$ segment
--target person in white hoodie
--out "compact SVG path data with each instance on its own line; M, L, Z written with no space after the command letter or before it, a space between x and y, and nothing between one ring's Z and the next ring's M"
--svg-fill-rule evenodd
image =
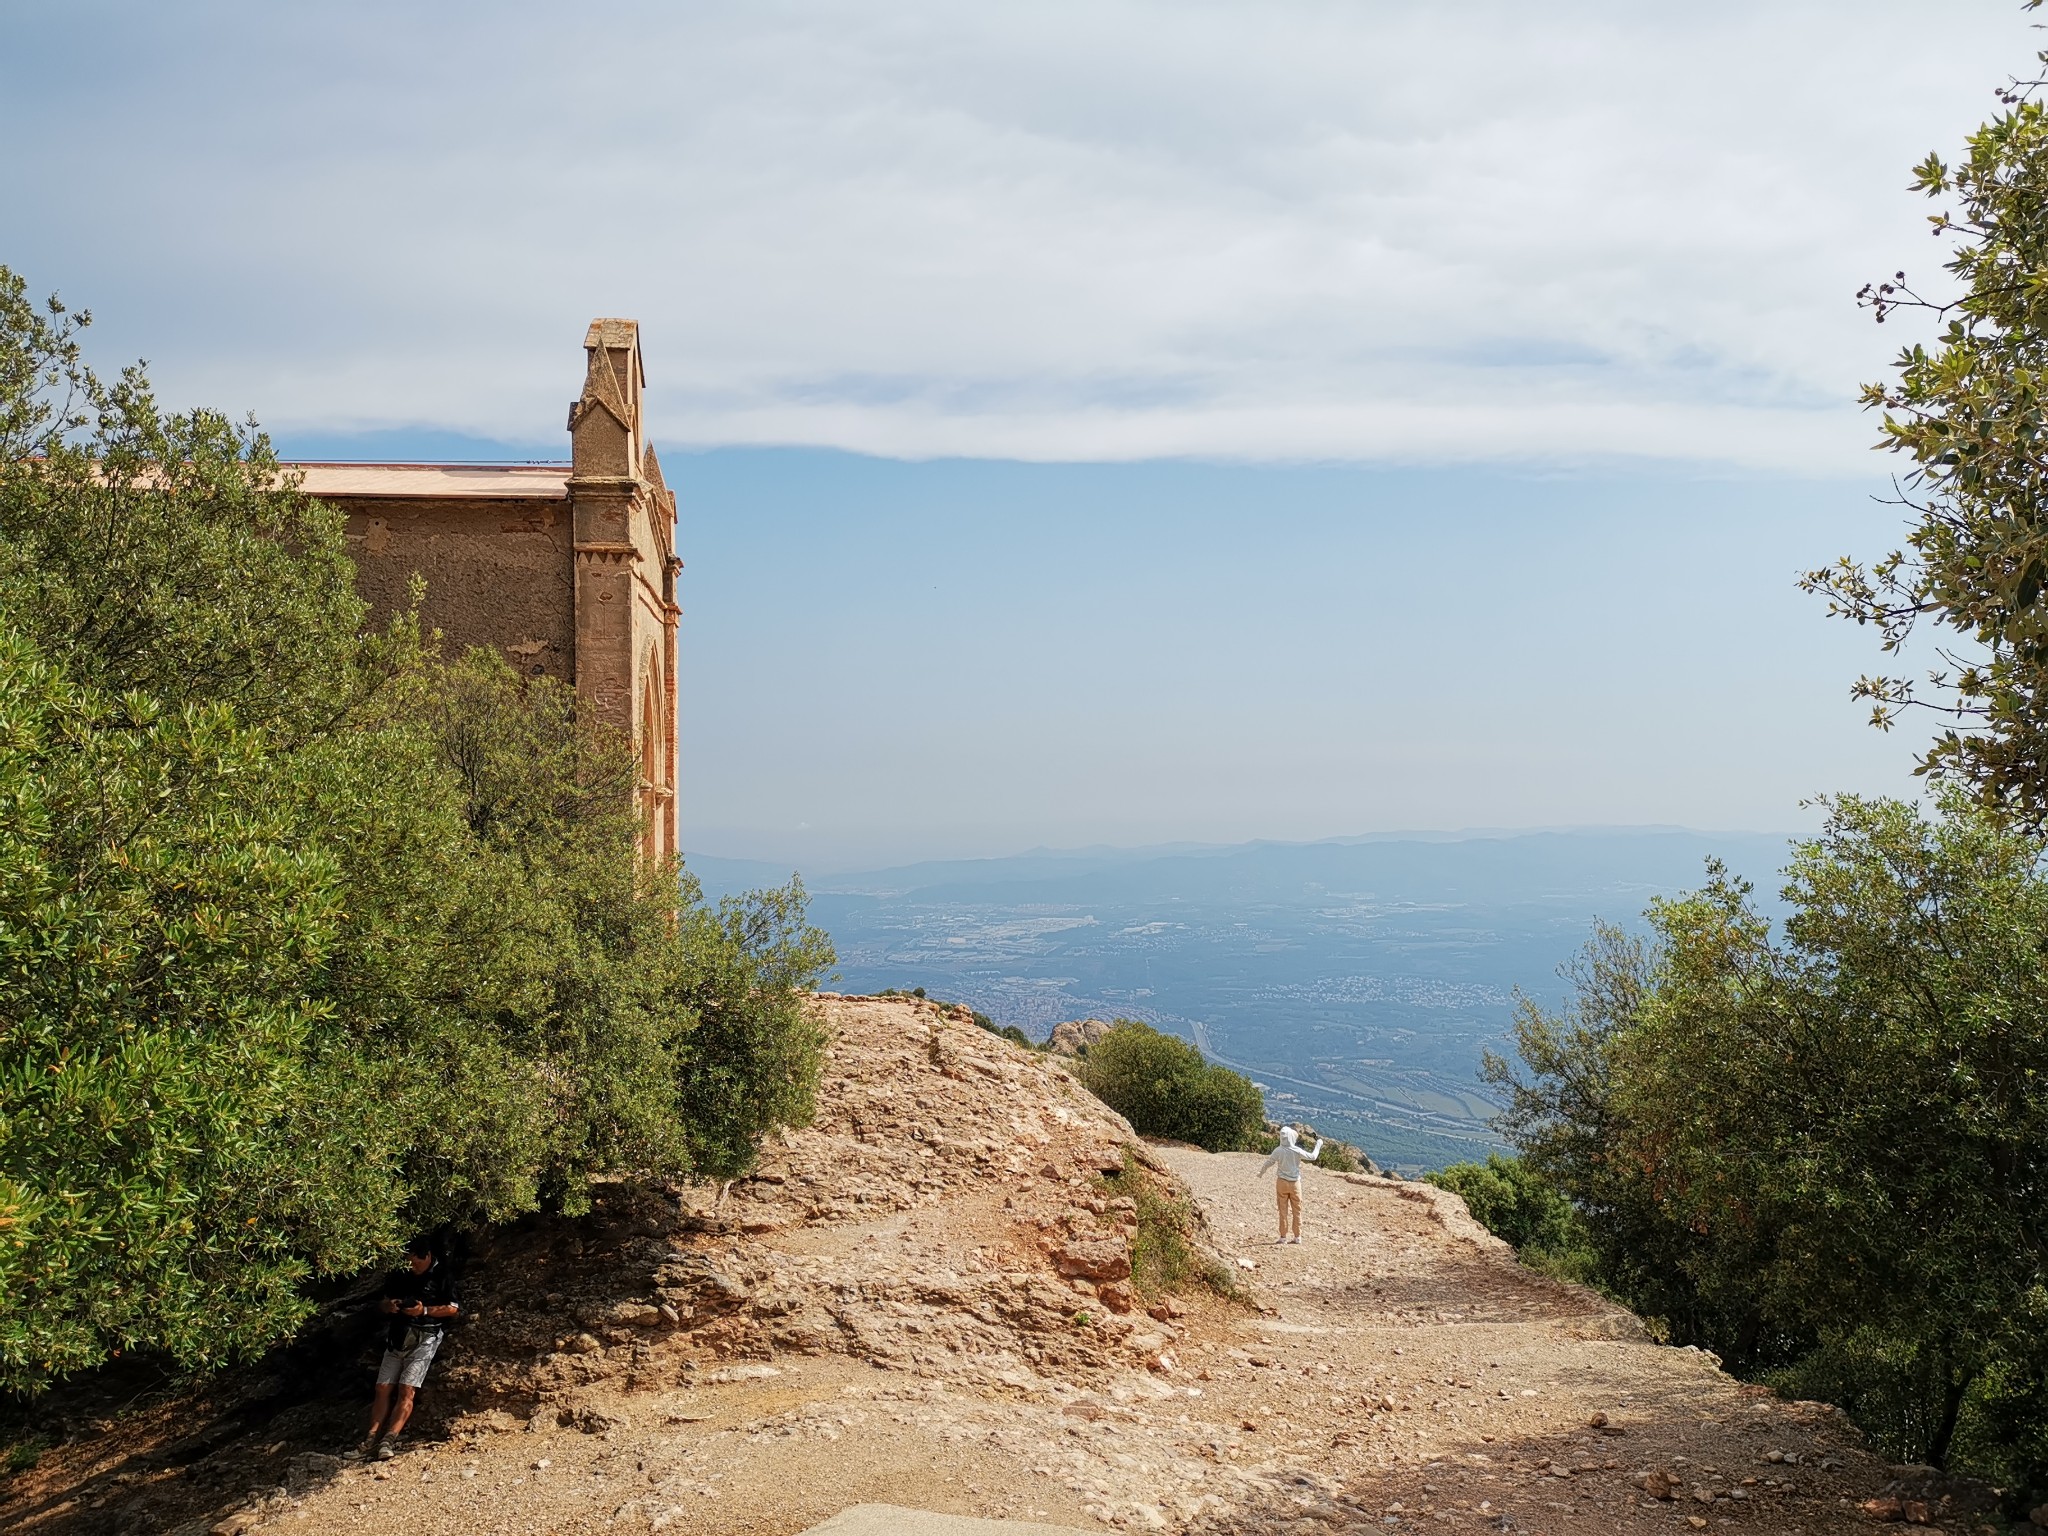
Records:
M1305 1153L1298 1146L1297 1133L1293 1125L1280 1128L1280 1141L1260 1166L1257 1176L1263 1177L1268 1168L1277 1168L1276 1195L1279 1216L1280 1242L1299 1244L1301 1213L1300 1184L1302 1163L1316 1161L1323 1143L1319 1137L1314 1147Z

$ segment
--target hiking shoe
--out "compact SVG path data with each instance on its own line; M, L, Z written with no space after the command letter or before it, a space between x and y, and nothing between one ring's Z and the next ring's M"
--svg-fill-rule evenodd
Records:
M384 1461L394 1459L399 1449L399 1444L396 1437L384 1439L375 1452L375 1460Z

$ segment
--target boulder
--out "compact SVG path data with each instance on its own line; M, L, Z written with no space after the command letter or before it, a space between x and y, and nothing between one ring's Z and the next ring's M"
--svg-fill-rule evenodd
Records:
M1084 1048L1097 1042L1113 1028L1112 1022L1098 1019L1062 1022L1055 1026L1047 1042L1048 1049L1055 1054L1071 1056L1078 1055Z
M1060 1274L1084 1279L1097 1284L1125 1280L1132 1274L1128 1245L1120 1239L1076 1237L1067 1241L1058 1251L1055 1262Z

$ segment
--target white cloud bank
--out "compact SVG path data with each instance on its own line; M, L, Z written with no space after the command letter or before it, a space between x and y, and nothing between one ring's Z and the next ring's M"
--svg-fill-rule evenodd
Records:
M0 72L0 125L18 147L0 168L0 259L100 309L108 343L150 355L168 396L250 406L288 430L431 424L505 440L550 441L571 389L582 320L604 311L644 321L660 442L822 444L888 455L1106 459L1175 455L1423 461L1640 455L1809 471L1867 470L1871 427L1849 403L1897 342L1852 307L1858 283L1896 265L1936 265L1904 172L1927 148L1949 149L1994 106L1989 90L2037 45L2015 0L1729 0L1719 5L1053 0L1027 5L928 3L566 6L550 4L52 7L15 22Z

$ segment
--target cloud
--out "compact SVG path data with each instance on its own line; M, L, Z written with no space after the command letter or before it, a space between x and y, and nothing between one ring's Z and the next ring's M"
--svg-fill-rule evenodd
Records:
M0 128L43 151L0 167L11 226L1 258L101 311L106 339L152 356L167 395L251 408L287 430L428 426L523 442L549 436L577 382L574 348L591 313L632 313L645 324L658 439L667 444L800 443L887 454L1106 460L1166 455L1419 461L1649 456L1821 471L1866 468L1871 428L1849 403L1899 339L1873 328L1849 296L1873 272L1937 263L1903 173L1928 148L1953 146L1993 105L1989 92L2032 44L2015 0L1649 6L1069 0L1020 5L781 3L777 5L52 6L24 23L0 73Z

